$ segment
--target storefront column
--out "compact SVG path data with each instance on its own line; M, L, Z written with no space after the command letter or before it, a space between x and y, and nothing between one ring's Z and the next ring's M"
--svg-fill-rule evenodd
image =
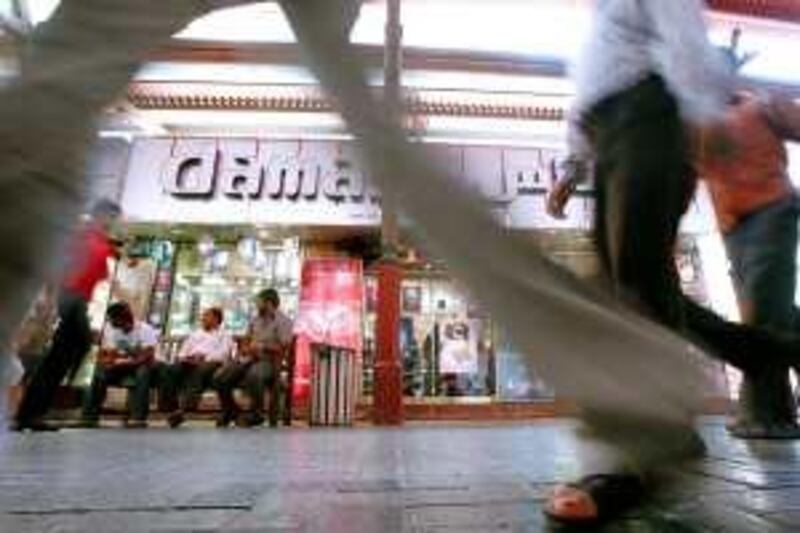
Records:
M397 425L403 423L403 392L402 387L403 379L399 345L400 303L400 290L402 278L402 269L394 258L385 256L378 268L378 291L376 333L376 346L377 356L375 364L374 411L374 423L384 425Z
M396 253L399 240L397 228L396 212L389 203L384 203L382 218L383 257L378 268L378 288L376 346L377 356L375 365L374 410L374 423L384 425L398 425L403 423L403 369L401 364L399 344L400 324L400 299L402 272ZM387 113L391 119L399 121L402 114L400 88L400 79L402 68L402 28L400 20L400 0L388 0L387 5L384 99Z

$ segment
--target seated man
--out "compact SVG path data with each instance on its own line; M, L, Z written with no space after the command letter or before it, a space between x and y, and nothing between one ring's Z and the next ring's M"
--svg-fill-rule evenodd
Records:
M230 361L233 347L232 337L222 329L223 313L221 308L213 307L204 311L201 317L201 329L191 334L183 343L175 361L167 368L165 381L162 385L162 393L164 397L164 407L171 412L167 419L170 427L175 428L183 424L185 412L196 411L203 391L211 386L213 376L224 364Z
M143 322L136 321L128 304L123 302L118 302L111 305L107 311L108 324L103 332L101 346L92 382L84 406L83 419L85 428L98 426L100 412L109 385L118 385L130 377L134 377L134 386L128 397L128 404L130 419L126 419L125 426L131 428L143 428L147 426L147 418L149 410L149 393L152 369L155 361L155 353L158 341L158 335L154 328Z
M239 409L233 397L233 390L237 387L243 387L251 400L252 410L250 416L241 418L238 422L247 427L264 424L264 395L266 387L273 385L275 370L272 360L278 360L286 351L291 343L293 325L291 320L279 310L280 302L278 293L272 289L267 289L257 294L256 301L258 315L251 321L237 358L221 368L214 377L214 386L219 395L222 411L217 421L217 427L227 427L237 416Z

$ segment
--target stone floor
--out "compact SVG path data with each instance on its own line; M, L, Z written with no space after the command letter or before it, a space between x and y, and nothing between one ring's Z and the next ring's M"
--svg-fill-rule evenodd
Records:
M544 493L558 480L567 478L575 471L574 442L569 421L552 421L517 425L412 425L398 430L369 428L343 429L216 430L202 425L174 431L158 428L143 430L69 430L56 434L0 435L0 532L96 532L156 531L160 532L217 531L246 532L535 532L549 529L539 512ZM748 444L727 439L720 419L708 419L702 425L710 450L707 460L677 472L678 482L647 507L605 530L614 532L729 531L733 532L800 531L800 445L780 443Z

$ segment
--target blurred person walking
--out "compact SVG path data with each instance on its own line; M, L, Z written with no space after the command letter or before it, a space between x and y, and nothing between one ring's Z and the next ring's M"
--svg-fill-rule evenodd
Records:
M64 268L65 274L61 282L58 303L58 324L49 350L32 375L21 401L12 430L52 431L58 428L44 422L44 417L52 405L58 388L69 373L76 371L91 346L92 336L88 315L88 303L97 284L109 277L108 260L117 256L116 246L111 237L111 232L122 214L119 205L109 200L100 200L92 207L90 219L73 240Z
M591 160L596 184L595 238L605 274L610 278L617 296L648 317L680 332L685 330L686 312L673 255L679 222L695 188L685 122L713 127L723 120L733 81L716 50L709 44L702 13L703 5L700 0L599 0L596 5L594 27L581 65L576 73L577 95L569 136L571 163L582 166ZM556 489L546 507L546 515L559 522L589 524L615 516L636 504L648 489L649 475L662 465L699 456L704 448L688 412L684 423L664 424L646 420L630 420L613 413L586 409L583 417L588 448L583 458L586 476Z
M791 335L796 314L795 303L797 230L798 214L797 195L788 173L788 156L784 142L800 139L800 107L790 99L774 95L739 91L732 95L721 129L697 128L691 133L694 167L687 169L687 178L693 180L697 177L706 180L732 269L733 279L744 323L759 327L764 334ZM789 380L789 365L781 360L771 361L768 357L759 368L744 372L737 419L728 427L732 434L740 438L781 439L800 437L796 412L797 407ZM574 168L579 162L573 157L573 167L553 188L547 202L549 214L563 219L565 206L578 184L588 179L588 162L580 161L582 168ZM763 334L758 342L744 344L743 355L755 362L775 344ZM733 46L721 50L733 72L747 60L737 56L738 32L734 32ZM690 312L686 326L691 331L695 325L694 319L701 318L710 324L712 317L698 308L693 302L686 300L685 304ZM705 330L706 342L719 345L726 333L741 334L729 327ZM722 143L733 141L736 150L721 153L713 148L720 144L720 130L726 138ZM716 325L725 326L721 320Z

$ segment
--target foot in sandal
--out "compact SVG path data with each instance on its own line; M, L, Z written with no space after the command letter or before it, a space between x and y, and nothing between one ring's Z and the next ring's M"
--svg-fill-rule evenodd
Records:
M617 474L598 474L584 477L576 482L562 485L554 490L544 510L545 515L552 521L566 525L591 526L616 518L640 503L645 495L646 489L643 479L635 474L615 473Z

